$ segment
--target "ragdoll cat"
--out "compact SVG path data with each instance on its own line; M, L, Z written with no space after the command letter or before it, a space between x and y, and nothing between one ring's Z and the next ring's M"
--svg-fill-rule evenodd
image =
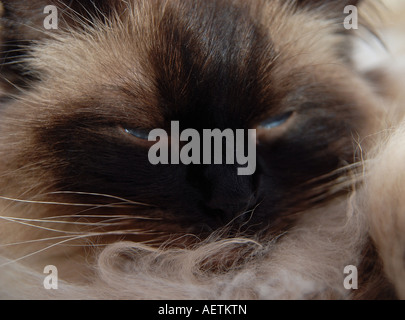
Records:
M3 268L11 268L19 263L38 271L48 264L57 266L69 297L160 298L392 298L397 297L394 284L386 278L374 244L367 234L367 223L352 212L351 220L347 221L347 199L361 183L362 157L373 144L367 137L378 131L383 112L375 84L355 70L351 56L353 32L343 27L345 5L357 5L359 1L193 0L15 1L2 1L3 87L0 127L1 136L0 191L3 218L0 225L5 261ZM148 157L148 132L158 127L170 131L171 121L178 121L182 129L257 129L257 168L252 176L237 175L238 165L198 164L152 165ZM247 274L249 279L257 272L266 279L264 286L251 288L240 284L219 295L213 284L229 285ZM349 291L343 287L343 268L352 263L359 268L360 290ZM301 240L293 234L300 229L326 234L309 247L299 247ZM58 7L58 29L44 29L44 8L47 4ZM312 274L314 267L307 264L299 273L295 268L310 255L308 248L312 248L319 279ZM61 292L37 291L31 282L32 295L55 297ZM306 280L305 268L311 271ZM92 288L79 286L84 282Z

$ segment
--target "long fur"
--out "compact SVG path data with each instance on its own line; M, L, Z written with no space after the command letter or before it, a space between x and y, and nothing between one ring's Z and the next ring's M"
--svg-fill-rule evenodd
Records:
M82 252L75 247L76 240L87 239L89 233L72 229L72 222L61 217L42 217L36 213L36 204L32 203L28 215L18 211L21 207L9 205L12 199L4 198L1 209L0 230L2 237L0 249L0 298L5 299L288 299L355 299L390 296L392 289L398 298L405 299L405 199L403 195L405 191L405 120L402 115L405 108L401 84L405 76L405 68L401 69L390 60L377 67L383 70L396 70L388 73L385 84L391 91L387 98L378 102L385 111L385 115L379 118L381 130L367 138L367 143L373 147L362 154L361 185L358 176L354 177L349 196L343 196L323 206L307 210L301 214L294 226L285 234L265 240L252 238L227 238L219 232L196 244L183 248L161 247L157 248L144 243L117 240L105 246L89 241ZM47 263L60 267L59 290L44 290L42 283L44 279L43 268ZM349 265L359 266L360 281L358 290L346 290L343 285L344 268ZM63 37L59 42L44 48L43 59L34 60L42 70L57 51L63 49ZM378 251L371 264L361 265L370 254L366 249L370 240ZM81 62L87 69L92 67L90 57L86 56L86 48L82 47ZM78 66L73 72L84 72L67 53L68 64ZM76 84L65 79L71 85L62 92L74 91ZM109 219L101 218L97 223L110 223ZM79 34L72 41L82 41ZM401 56L405 51L398 50L397 55ZM83 223L93 223L90 217ZM60 85L55 81L54 90ZM93 236L98 234L93 229ZM389 34L391 30L383 30Z

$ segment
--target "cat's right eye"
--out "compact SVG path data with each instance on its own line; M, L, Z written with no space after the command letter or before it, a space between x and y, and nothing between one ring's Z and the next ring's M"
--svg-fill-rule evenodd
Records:
M124 129L125 132L130 135L136 138L147 141L149 140L149 131L142 129Z
M289 112L282 113L271 117L260 123L257 127L257 134L258 140L267 141L271 141L276 139L280 137L288 131L296 116L296 111L287 111Z
M293 113L294 112L290 111L283 114L272 117L261 123L259 126L260 129L266 129L268 130L276 128L281 126L284 124L292 117Z

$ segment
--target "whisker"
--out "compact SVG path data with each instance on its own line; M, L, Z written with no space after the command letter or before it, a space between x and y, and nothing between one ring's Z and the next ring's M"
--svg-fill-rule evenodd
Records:
M54 247L70 241L76 240L86 237L84 236L78 236L76 237L72 237L70 238L51 245L44 248L31 253L23 256L19 258L9 261L0 265L0 268L15 263L45 251L50 249Z
M80 222L72 221L52 220L39 219L19 218L13 217L1 216L1 218L8 219L15 221L37 222L48 223L60 224L71 225L82 225L87 226L85 225L94 226L110 226L112 222L107 222L109 221L120 220L118 219L110 219L103 222ZM123 220L122 218L121 221Z
M5 62L1 63L1 67L6 66L15 65L24 63L24 62L21 58L21 57L20 55L18 60L11 61L9 62ZM4 80L9 83L11 82L6 79ZM15 87L14 84L13 86ZM12 60L12 57L11 58Z
M81 207L95 207L116 208L129 208L132 206L126 206L118 204L94 204L74 203L56 202L48 201L44 201L26 200L0 196L0 199L16 202L33 204L54 205L66 206ZM129 202L123 202L127 204ZM135 204L137 203L132 203Z
M2 81L3 80L9 84L17 90L22 93L26 92L25 91L24 89L19 86L15 84L11 81L4 77L2 77Z
M154 233L141 232L133 230L130 230L126 231L116 231L100 233L89 233L81 235L75 236L73 236L67 239L58 242L41 249L38 250L29 254L27 254L21 257L7 262L0 265L0 268L11 264L16 263L33 256L60 245L73 241L88 238L97 236L114 235L139 235L152 234Z
M337 169L325 174L312 179L306 181L305 184L309 184L316 183L316 182L330 178L334 176L340 176L344 173L348 172L351 170L357 169L362 167L363 165L364 167L364 161L360 161L362 162L357 162Z
M239 227L242 227L248 223L252 218L254 213L257 209L263 202L263 200L257 204L254 208L243 212L238 215L225 225L225 228L231 227L233 223L245 215L250 213L250 216L248 220Z
M322 185L318 187L313 188L312 191L313 191L309 197L310 197L310 202L318 202L333 196L345 189L354 186L354 181L358 183L363 176L364 175L360 174L353 180L351 179L345 179L347 180L341 179L343 180L339 182L333 181L327 184Z
M51 228L40 226L22 221L20 220L15 220L17 219L1 216L0 215L0 219L7 221L16 223L27 226L35 228L53 232L71 234L83 234L83 232L68 231Z
M30 244L34 243L50 241L55 240L70 238L73 236L71 235L63 235L65 236L60 236L45 238L28 240L17 242L10 243L0 244L0 248L3 247L8 247L21 245L26 244ZM147 232L142 232L143 235L156 235L162 233L160 232L149 231ZM134 232L134 230L130 230L124 231L126 230L122 231L117 231L117 235L125 234L128 232ZM109 244L92 244L91 246L93 247L100 246L105 246ZM102 234L103 233L97 233L95 234L88 234L90 238L90 236L98 236ZM150 240L148 241L144 241L140 243L151 243L155 240ZM84 246L83 244L79 244L80 247Z
M68 194L85 195L101 197L109 198L124 201L122 202L138 205L151 207L155 207L154 205L138 202L127 199L120 197L107 194L93 193L85 192L65 191L59 191L55 192L51 192L47 194Z
M60 216L48 217L42 218L45 220L49 219L68 218L92 218L96 219L103 218L111 218L112 216L113 215L80 215L74 214L76 215L64 215ZM161 218L154 218L141 216L125 215L115 215L112 217L116 218L127 219L133 219L150 220L154 220L159 221L163 219Z
M0 247L5 247L16 246L26 244L30 244L39 242L43 242L47 241L63 239L70 238L73 236L69 235L65 235L67 236L62 236L45 238L29 240L17 242L4 244L0 244Z

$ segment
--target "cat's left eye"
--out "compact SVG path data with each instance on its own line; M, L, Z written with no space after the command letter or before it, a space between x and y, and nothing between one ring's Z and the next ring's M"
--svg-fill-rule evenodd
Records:
M257 135L258 143L262 142L266 143L267 142L275 141L280 138L287 133L290 129L296 115L295 111L291 111L283 113L271 117L266 120L262 122L256 127L257 131Z
M138 138L139 139L148 141L149 137L149 131L142 129L125 129L125 132L129 134L134 137Z
M294 112L290 111L270 118L261 123L260 122L259 129L266 129L268 130L276 128L281 126L284 124L292 117L293 113Z

